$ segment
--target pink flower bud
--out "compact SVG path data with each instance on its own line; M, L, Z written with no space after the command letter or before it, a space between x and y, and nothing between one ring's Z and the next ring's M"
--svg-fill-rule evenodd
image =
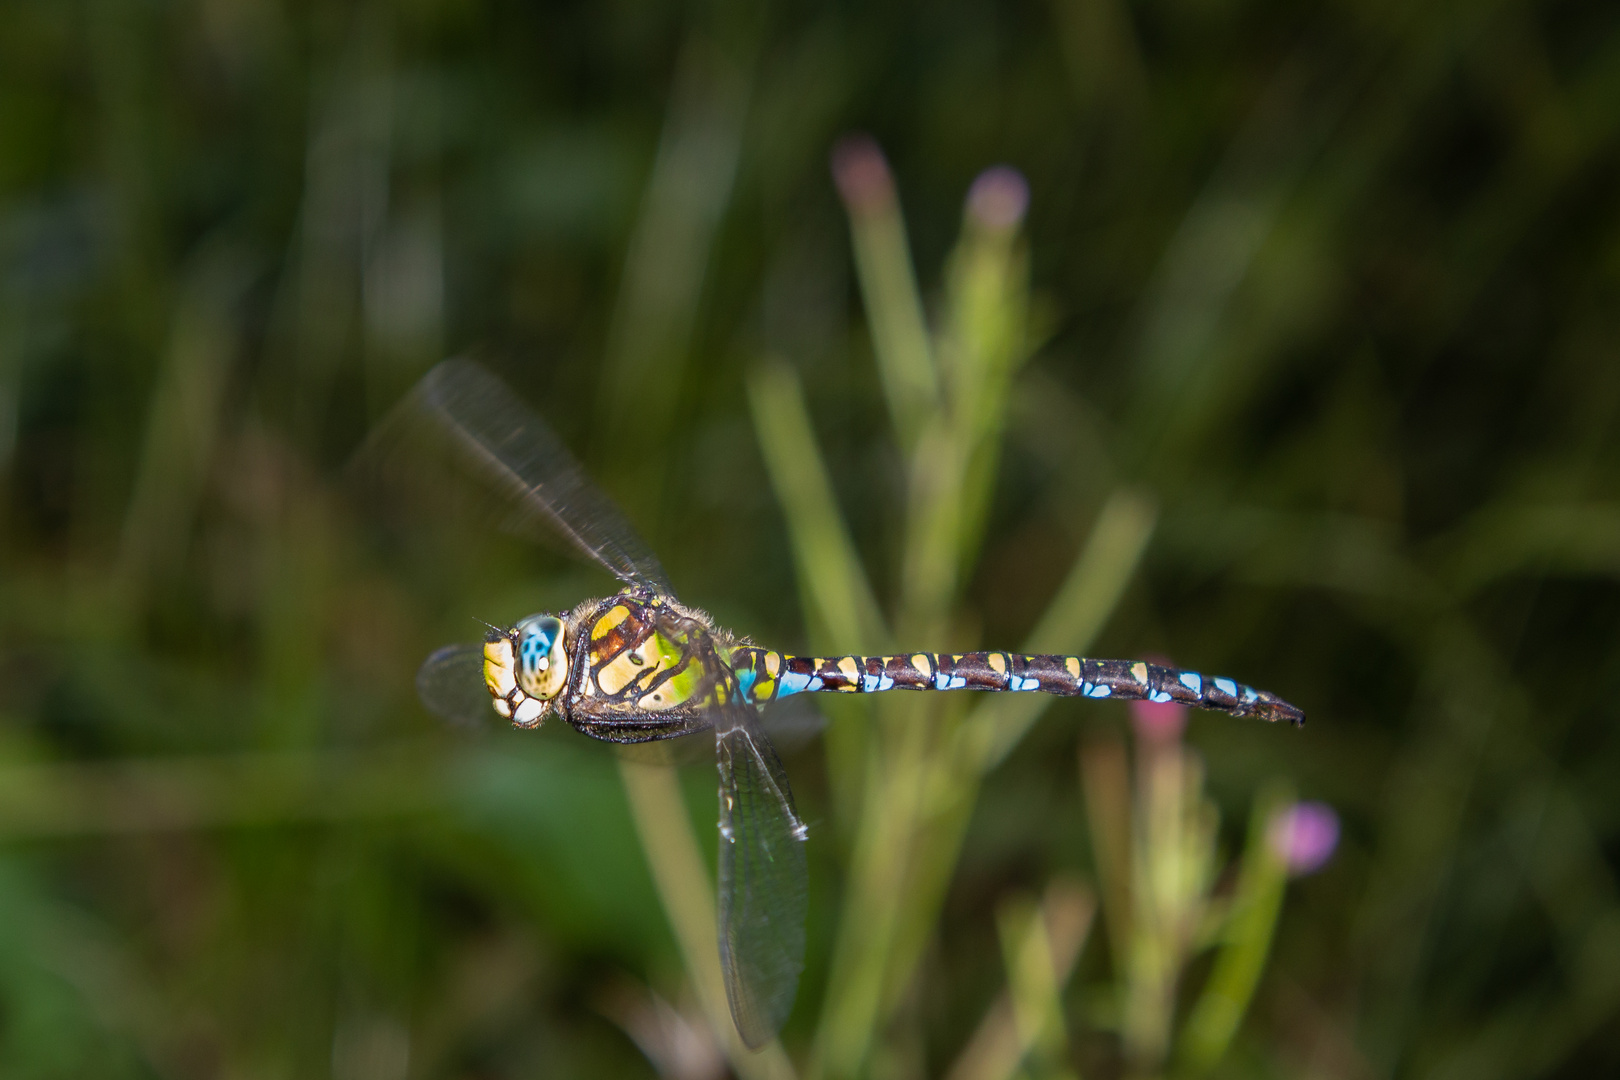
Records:
M1029 199L1029 188L1026 180L1018 170L1005 165L988 168L976 178L967 196L967 212L984 227L998 232L1012 230L1020 224L1027 210Z
M1324 802L1307 801L1294 804L1277 815L1269 825L1268 840L1274 853L1285 862L1291 876L1303 876L1315 872L1329 861L1337 845L1340 829L1338 817L1333 809Z
M1170 745L1179 740L1187 722L1188 707L1172 702L1157 703L1144 700L1134 700L1129 703L1136 735L1141 742L1154 745Z
M874 139L864 134L847 136L835 146L831 156L831 166L835 182L846 206L852 214L866 214L880 210L894 202L895 198L893 179L883 153Z

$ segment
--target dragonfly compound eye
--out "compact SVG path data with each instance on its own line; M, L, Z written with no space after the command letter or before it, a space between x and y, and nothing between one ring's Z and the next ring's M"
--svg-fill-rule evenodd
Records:
M564 628L560 619L546 615L535 615L520 621L515 629L517 648L517 684L528 695L546 701L556 697L567 683L568 661L564 640Z

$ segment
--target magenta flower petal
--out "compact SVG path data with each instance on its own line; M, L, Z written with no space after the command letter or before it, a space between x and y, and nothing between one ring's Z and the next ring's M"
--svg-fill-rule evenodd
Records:
M1274 852L1285 862L1291 876L1303 876L1315 872L1328 862L1337 846L1340 830L1337 813L1323 802L1307 801L1294 804L1274 819L1269 830L1268 839Z
M844 202L852 214L864 214L876 212L892 204L895 198L894 182L883 152L875 140L863 133L846 137L837 144L832 152L831 165L835 182Z
M970 189L967 199L968 212L984 226L997 231L1005 231L1016 227L1022 220L1027 210L1029 199L1028 183L1019 171L1009 166L1001 165L987 169L976 178Z

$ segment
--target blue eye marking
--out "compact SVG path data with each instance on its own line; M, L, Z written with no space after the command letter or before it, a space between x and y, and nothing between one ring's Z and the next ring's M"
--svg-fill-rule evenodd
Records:
M556 646L562 625L553 617L535 616L517 623L518 637L517 656L521 670L527 676L534 677L541 669L541 663Z
M539 660L549 652L551 643L548 635L541 631L526 633L522 638L520 645L520 656L523 669L528 673L537 669Z

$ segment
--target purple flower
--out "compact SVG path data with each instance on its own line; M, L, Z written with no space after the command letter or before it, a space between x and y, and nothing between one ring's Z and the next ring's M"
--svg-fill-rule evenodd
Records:
M1018 226L1023 219L1029 203L1029 189L1027 181L1019 171L1009 166L999 165L987 169L976 178L967 196L967 212L985 227L998 232L1008 231Z
M1315 872L1329 861L1337 845L1340 829L1338 817L1334 810L1324 802L1307 801L1294 804L1277 815L1270 824L1268 839L1274 853L1285 862L1291 876L1303 876Z
M864 133L844 137L832 151L831 166L835 182L849 211L857 215L877 213L890 207L895 201L894 182L882 150L874 139Z

